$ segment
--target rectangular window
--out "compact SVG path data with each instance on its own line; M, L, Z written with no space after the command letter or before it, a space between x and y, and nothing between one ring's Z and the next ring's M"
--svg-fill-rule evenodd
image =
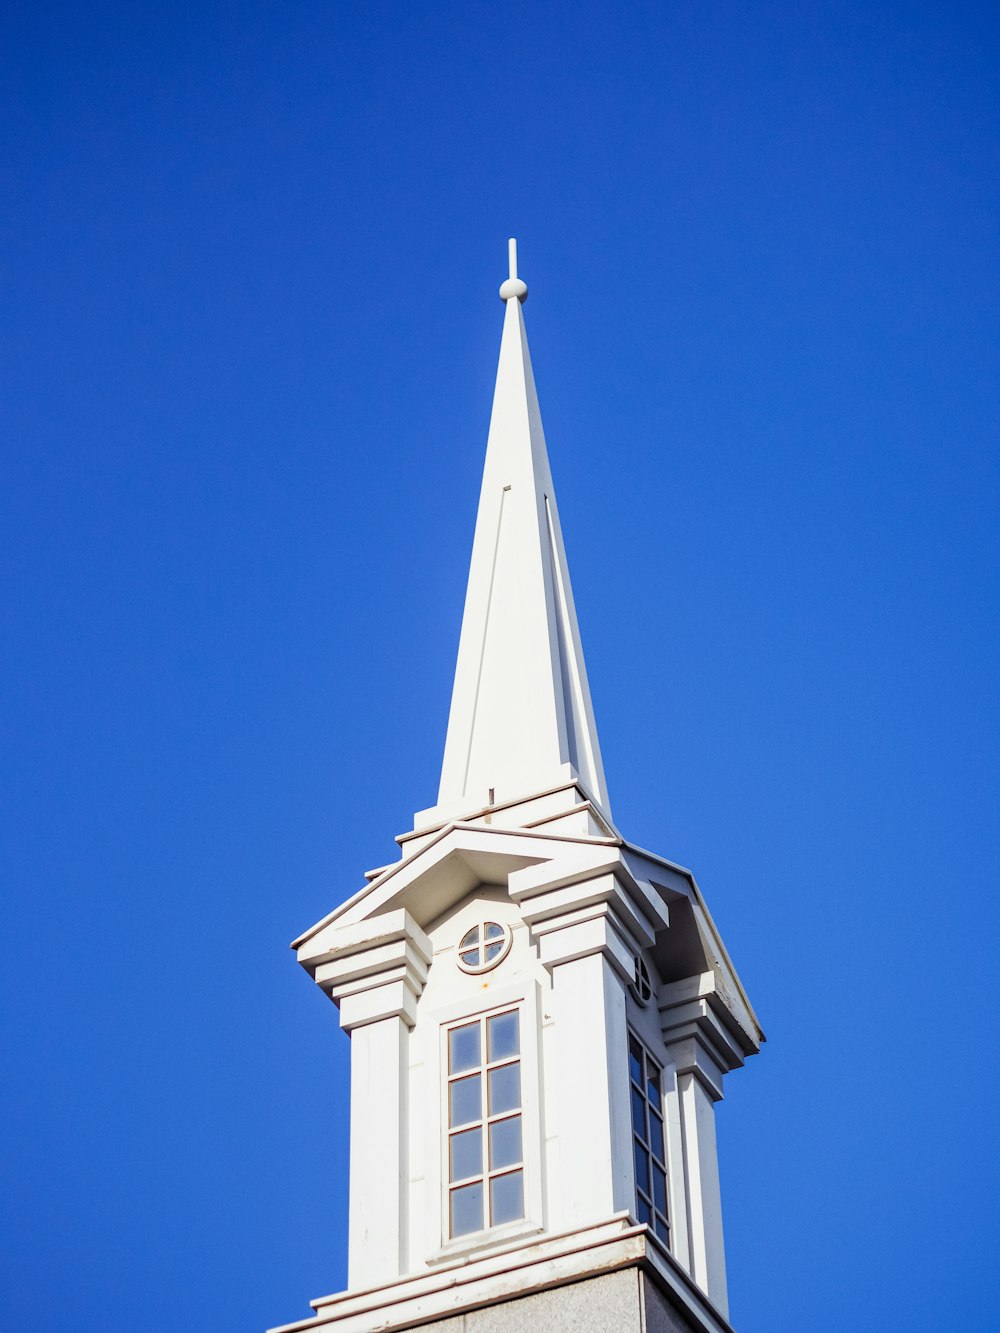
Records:
M448 1029L447 1076L447 1140L449 1237L455 1238L524 1218L523 1148L521 1070L518 1011L514 1009L455 1026Z
M662 1242L670 1246L667 1194L667 1177L663 1109L662 1070L642 1044L630 1033L629 1038L630 1085L636 1184L636 1214L639 1222L649 1225Z

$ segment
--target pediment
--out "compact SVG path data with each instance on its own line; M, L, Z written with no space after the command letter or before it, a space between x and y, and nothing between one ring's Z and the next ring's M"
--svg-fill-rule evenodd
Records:
M761 1028L691 873L617 838L561 836L541 830L501 828L481 820L449 824L420 849L379 873L370 883L294 941L300 963L310 970L324 957L399 934L395 925L405 917L421 935L483 885L505 886L522 909L535 892L544 891L558 906L560 888L572 898L574 885L611 876L629 888L627 913L635 939L649 945L657 971L668 989L689 978L711 976L712 1003L754 1048L763 1038Z
M383 871L376 879L293 942L301 961L324 951L338 934L384 915L404 909L421 928L427 927L482 884L506 884L511 874L545 863L565 861L568 876L581 875L619 858L616 839L558 837L543 832L497 828L483 822L450 824L419 851Z

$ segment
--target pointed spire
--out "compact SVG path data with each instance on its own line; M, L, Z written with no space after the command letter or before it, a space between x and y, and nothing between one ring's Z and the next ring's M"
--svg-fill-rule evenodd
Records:
M516 241L510 240L510 275L499 290L506 307L490 427L438 801L438 810L470 810L539 792L575 778L608 818L610 809L570 581L521 310L528 288L517 275Z

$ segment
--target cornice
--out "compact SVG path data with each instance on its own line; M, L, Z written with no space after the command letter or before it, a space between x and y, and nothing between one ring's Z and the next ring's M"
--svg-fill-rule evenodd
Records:
M416 1019L416 1006L426 981L432 957L432 942L407 910L398 910L308 941L299 951L298 960L320 987L339 1007L341 1026L347 1031L395 1015L412 1027Z
M603 1223L488 1248L476 1256L436 1267L432 1272L413 1274L384 1287L338 1293L312 1301L313 1316L273 1330L269 1333L370 1333L373 1328L392 1333L490 1307L514 1316L520 1298L622 1269L638 1268L650 1277L680 1317L699 1333L733 1333L730 1325L674 1258L658 1244L645 1226L638 1226L625 1214L617 1214Z

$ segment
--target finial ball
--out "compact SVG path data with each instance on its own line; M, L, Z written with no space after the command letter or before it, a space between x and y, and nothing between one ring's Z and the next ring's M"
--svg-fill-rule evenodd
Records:
M522 303L527 299L528 288L525 282L519 278L511 277L503 282L499 289L500 298L505 302L515 297Z

